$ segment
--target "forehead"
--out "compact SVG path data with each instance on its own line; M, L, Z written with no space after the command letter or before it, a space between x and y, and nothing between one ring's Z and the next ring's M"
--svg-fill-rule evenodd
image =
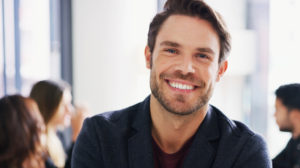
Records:
M183 15L172 15L167 18L167 19L163 24L158 33L156 40L156 46L160 42L165 40L174 41L184 45L196 47L214 47L213 49L217 51L219 51L220 46L219 42L219 38L216 32L210 23L206 20L195 17Z

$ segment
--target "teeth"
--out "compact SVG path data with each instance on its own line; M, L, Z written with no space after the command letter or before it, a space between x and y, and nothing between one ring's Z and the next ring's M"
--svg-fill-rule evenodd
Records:
M181 83L173 82L169 82L170 85L175 88L185 90L190 90L194 89L194 86L190 85L183 84Z

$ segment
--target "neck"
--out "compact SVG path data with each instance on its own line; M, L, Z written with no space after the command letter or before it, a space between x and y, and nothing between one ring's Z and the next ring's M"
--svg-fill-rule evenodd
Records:
M296 139L300 137L300 124L299 124L295 126L294 127L292 134L293 139Z
M57 131L57 127L49 123L46 125L46 127L48 132L56 132Z
M300 110L296 109L292 109L294 110L290 111L290 118L291 118L290 120L292 124L292 135L293 139L296 139L300 137Z
M164 152L169 153L174 153L180 150L181 148L196 132L206 115L208 107L208 105L203 106L200 110L188 115L182 115L184 116L174 114L164 109L154 96L151 96L150 105L150 111L152 122L152 136L158 145Z

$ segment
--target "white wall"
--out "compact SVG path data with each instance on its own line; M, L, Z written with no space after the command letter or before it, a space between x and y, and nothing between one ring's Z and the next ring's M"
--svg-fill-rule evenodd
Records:
M94 114L125 107L140 101L144 99L150 92L148 78L149 73L145 66L143 53L147 38L148 25L156 12L156 1L142 0L104 0L73 0L73 26L74 80L74 100L88 103L91 110Z
M87 1L74 0L73 5L73 30L74 42L73 46L74 50L74 84L75 100L88 102L93 112L97 113L120 108L133 104L141 100L150 93L148 78L149 72L145 67L143 52L147 37L148 26L152 18L156 12L156 0L129 0L125 1L119 0L109 1L85 0ZM229 72L225 74L231 76L229 82L223 82L217 89L212 103L221 107L221 109L228 112L230 117L235 119L242 120L241 107L224 101L224 97L227 101L229 95L224 96L223 88L228 85L232 86L232 80L236 81L234 86L240 86L242 91L243 79L239 76L251 73L252 66L248 65L252 62L253 55L251 51L247 56L243 55L245 47L240 48L240 45L233 45L233 51L230 57ZM245 23L245 17L244 10L240 10L232 12L230 3L226 3L220 0L208 1L224 15L225 20L228 24L232 34L236 34L237 40L233 37L233 42L240 43L240 41L248 41L249 37L254 37L250 32L243 31ZM245 9L245 1L237 0L230 0L231 4L234 3L241 9ZM230 94L232 99L241 100L241 94L237 95ZM246 50L251 50L248 43ZM246 62L248 63L246 66L240 66ZM245 57L250 61L244 61ZM234 15L235 21L231 20ZM252 45L254 40L250 40Z
M246 120L251 110L251 97L249 88L247 80L247 76L251 75L254 71L255 59L255 55L257 51L256 45L257 41L255 32L250 30L246 30L246 12L247 0L206 0L206 2L219 12L223 17L231 35L232 41L231 50L229 54L228 61L228 68L224 76L216 86L215 91L210 103L216 106L222 110L228 117L232 119L241 121L249 125ZM235 10L232 10L233 4Z

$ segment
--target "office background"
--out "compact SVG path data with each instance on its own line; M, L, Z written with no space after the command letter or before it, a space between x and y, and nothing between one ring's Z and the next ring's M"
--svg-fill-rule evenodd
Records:
M143 53L146 42L149 23L156 12L162 10L164 0L67 0L1 0L0 7L0 96L17 93L28 94L33 83L42 79L62 79L68 81L73 87L74 101L83 102L88 104L93 114L119 109L133 104L142 100L150 93L149 84L149 71L145 66ZM223 15L232 35L232 51L229 57L229 66L228 70L216 89L211 103L223 110L230 118L242 121L264 137L267 141L272 158L284 147L290 135L279 131L273 116L274 110L274 91L279 85L294 82L300 82L300 49L300 0L205 0Z

